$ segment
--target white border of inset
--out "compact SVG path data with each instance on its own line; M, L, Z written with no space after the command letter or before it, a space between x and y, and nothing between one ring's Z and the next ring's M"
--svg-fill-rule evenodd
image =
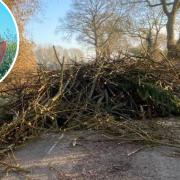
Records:
M0 83L6 78L11 71L15 63L19 53L19 46L20 42L19 31L15 18L11 11L5 3L1 0L0 0L0 4L1 2L3 6L4 4L4 6L7 10L11 16L13 20L16 30L17 38L17 44L16 53L12 63L9 69L5 74L0 80Z

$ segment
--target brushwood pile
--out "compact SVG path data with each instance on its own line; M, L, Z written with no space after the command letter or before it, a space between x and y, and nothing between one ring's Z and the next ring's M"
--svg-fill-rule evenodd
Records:
M102 59L98 61L93 61L81 64L76 63L67 68L63 63L57 71L40 70L31 80L17 86L17 83L11 84L8 89L1 91L1 98L6 99L6 103L0 108L4 115L1 119L0 128L0 144L20 143L45 129L57 128L76 129L87 127L91 127L98 122L94 121L91 125L90 120L99 118L102 124L109 117L113 117L115 122L139 120L156 117L163 117L171 115L180 116L180 71L172 64L168 62L158 63L148 59L142 58L136 59L127 57L116 59Z

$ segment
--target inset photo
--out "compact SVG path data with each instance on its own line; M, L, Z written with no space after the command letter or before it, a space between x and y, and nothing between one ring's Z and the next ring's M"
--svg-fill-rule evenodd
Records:
M2 82L10 72L11 70L12 69L17 57L19 49L19 33L15 18L14 17L9 8L1 1L0 2L0 82Z

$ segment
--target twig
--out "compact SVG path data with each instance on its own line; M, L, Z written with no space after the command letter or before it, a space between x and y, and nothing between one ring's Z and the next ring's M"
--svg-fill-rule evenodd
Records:
M5 167L5 171L4 169L5 173L9 173L10 171L13 172L19 172L26 173L30 173L30 171L25 169L26 168L23 168L18 165L14 165L6 163L7 162L0 161L0 165L1 165Z

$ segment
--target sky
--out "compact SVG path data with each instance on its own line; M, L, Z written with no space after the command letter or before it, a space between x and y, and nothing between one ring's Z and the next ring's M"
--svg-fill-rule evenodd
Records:
M26 26L26 36L31 40L38 44L48 44L59 45L65 48L81 47L80 46L74 39L72 40L65 40L63 32L55 33L56 29L57 28L59 19L65 17L65 16L67 12L71 7L71 0L51 0L53 1L45 0L40 0L40 4L41 12L32 17L31 19Z
M16 28L13 20L9 12L4 5L0 2L0 23L1 21L0 26L0 35L2 38L6 38L5 36L8 34L15 36L16 34Z

